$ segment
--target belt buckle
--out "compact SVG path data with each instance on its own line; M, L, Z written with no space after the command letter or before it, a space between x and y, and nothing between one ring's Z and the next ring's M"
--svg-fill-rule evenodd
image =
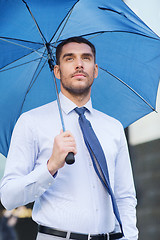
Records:
M108 240L110 239L109 233L107 233L99 235L103 237L101 238L99 239Z
M106 233L104 238L105 240L109 240L110 239L109 234L110 233Z
M69 240L70 238L71 232L69 230L66 235L66 240Z
M88 235L88 240L91 240L92 238L90 232Z

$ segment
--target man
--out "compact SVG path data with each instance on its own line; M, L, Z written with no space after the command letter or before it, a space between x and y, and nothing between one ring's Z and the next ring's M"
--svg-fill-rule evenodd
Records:
M60 79L61 87L60 98L64 120L67 131L63 132L61 128L60 120L56 101L25 113L21 116L16 125L13 133L4 176L1 186L1 192L2 202L6 208L10 209L35 201L33 212L33 219L40 225L40 230L37 237L37 240L62 238L83 240L92 239L104 239L103 234L105 234L105 240L111 232L119 230L119 225L114 216L111 198L99 179L96 173L89 153L83 138L82 132L78 122L79 117L74 108L84 106L87 110L84 114L91 123L94 130L102 146L107 161L111 186L114 192L119 210L124 232L124 239L133 240L137 240L137 234L135 210L136 204L135 192L128 151L123 129L120 123L116 120L92 108L90 96L91 94L91 87L98 74L98 67L95 61L95 48L90 42L83 38L79 37L74 37L66 40L59 45L56 52L57 64L54 69L54 73L56 78ZM75 162L72 166L65 163L65 158L69 152L75 153Z

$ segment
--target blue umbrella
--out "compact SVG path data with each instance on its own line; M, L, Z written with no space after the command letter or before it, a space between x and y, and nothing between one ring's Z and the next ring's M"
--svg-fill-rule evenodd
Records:
M1 0L0 3L0 104L0 152L6 156L8 151L11 136L13 128L20 114L31 109L52 101L56 99L55 85L53 83L53 77L48 62L48 58L54 62L55 47L62 40L72 36L83 36L90 40L95 46L97 50L97 62L99 66L99 76L95 81L92 91L93 106L98 109L120 120L124 127L126 127L143 116L155 110L157 90L160 76L160 38L150 29L120 0L58 0Z

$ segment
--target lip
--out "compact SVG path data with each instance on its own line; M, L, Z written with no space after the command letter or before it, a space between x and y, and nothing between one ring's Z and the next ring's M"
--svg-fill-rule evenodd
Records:
M72 76L74 77L86 77L86 75L82 73L77 73Z

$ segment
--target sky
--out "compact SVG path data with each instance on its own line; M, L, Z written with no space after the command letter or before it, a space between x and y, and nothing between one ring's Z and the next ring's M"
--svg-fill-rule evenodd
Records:
M139 17L155 32L160 36L160 27L159 23L160 17L160 0L124 0L124 1Z

